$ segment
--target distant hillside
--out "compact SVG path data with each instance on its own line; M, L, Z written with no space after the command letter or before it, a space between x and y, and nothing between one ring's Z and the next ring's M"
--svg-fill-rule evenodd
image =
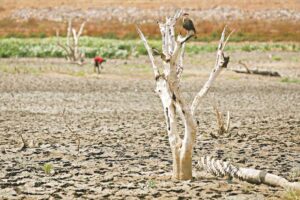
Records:
M253 0L249 1L243 0L213 0L209 1L203 0L169 0L157 0L147 1L137 0L133 1L125 0L115 0L111 1L105 0L92 0L88 1L80 0L75 1L67 0L53 0L49 1L41 0L2 0L0 7L0 36L39 37L50 36L55 34L56 29L60 29L64 32L66 19L73 18L77 24L83 20L89 19L85 32L87 35L117 38L131 38L136 37L134 25L136 23L141 24L148 34L154 37L158 35L158 30L155 22L165 16L173 14L175 10L180 8L190 13L196 24L198 31L200 40L215 40L219 32L226 23L237 31L234 40L269 40L300 41L300 0L292 0L279 1Z

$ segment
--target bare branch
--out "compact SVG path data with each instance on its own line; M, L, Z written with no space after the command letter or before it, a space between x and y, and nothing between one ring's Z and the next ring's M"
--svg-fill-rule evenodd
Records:
M181 15L183 11L182 10L178 10L173 17L167 17L165 23L158 22L160 30L162 37L162 50L165 55L172 55L174 52L176 43L175 36L175 26L178 19Z
M249 69L247 65L240 60L239 61L238 63L242 65L246 70L247 73L251 74L252 73Z
M150 61L151 62L154 73L155 78L157 79L160 75L160 74L159 70L154 61L153 52L152 53L152 48L149 47L151 46L149 46L147 41L141 30L140 30L138 26L136 26L137 31L140 37L143 42L148 54Z
M63 49L66 53L67 59L70 59L69 54L70 56L70 46L68 46L61 44L61 42L59 40L59 31L58 30L56 31L57 45Z
M73 137L74 135L77 141L77 151L79 154L80 148L80 138L78 134L79 133L77 133L72 129L67 121L65 114L65 108L62 113L62 117L66 126L68 130L72 135Z
M24 139L22 134L20 133L17 134L20 136L20 137L22 141L22 145L19 151L22 151L28 148L29 146L25 139Z
M230 113L231 112L227 111L227 118L226 129L225 129L227 133L230 131Z
M70 46L70 40L72 28L72 21L71 17L68 21L67 36L67 46Z
M177 65L177 70L176 68L177 72L177 76L179 80L180 79L183 71L183 62L185 50L185 42L182 46L181 51Z
M76 31L73 27L72 29L72 33L73 37L74 46L78 44L78 40Z
M247 64L241 61L237 62L242 65L245 69L246 70L236 69L231 68L230 70L231 70L237 73L241 73L250 74L266 76L270 76L281 77L281 75L276 71L264 70L254 69L250 69L247 65Z
M187 35L183 37L180 35L178 35L177 40L175 47L174 52L171 58L171 65L174 65L177 61L178 55L179 57L179 52L181 52L182 47L184 43L188 41L190 38L194 36L194 32L188 32L188 34Z
M230 37L235 31L235 29L231 31L227 37L227 38L223 45L222 51L224 51L224 47L225 48L228 41Z
M170 30L171 24L170 26L171 18L168 18L167 16L165 26L166 26L165 35L166 45L165 49L166 47L166 52L163 52L167 54L167 55L171 55L171 53L173 49L171 49L172 42L170 38L171 38L170 35Z
M175 25L177 20L178 20L179 16L180 18L183 12L183 10L181 9L179 10L177 10L173 18L173 22L172 20L173 25Z
M167 26L168 24L169 44L169 54L172 55L175 48L176 43L175 36L175 26L178 19L182 14L183 11L181 10L177 10L174 16L169 19L169 21L166 21Z
M83 31L84 27L86 23L86 21L84 21L81 25L79 31L77 35L77 37L78 39L81 35Z
M159 22L158 23L162 37L162 51L165 55L167 52L167 48L166 50L167 44L167 42L165 38L166 36L166 31L167 27L166 29L166 24Z
M199 104L202 97L204 97L212 85L217 76L219 75L223 68L226 68L229 61L229 57L225 57L224 54L223 49L225 48L224 41L225 37L226 27L225 27L222 33L222 34L218 47L217 53L215 66L211 73L210 74L209 78L202 88L197 94L194 99L191 106L191 110L194 116L195 114L195 112Z
M181 15L182 14L182 10L178 10L173 17L170 17L166 18L166 22L164 23L159 23L160 30L162 35L162 46L163 54L165 55L166 59L163 60L164 68L164 73L172 83L176 82L181 75L182 69L183 69L182 62L183 64L184 47L182 51L182 47L187 40L191 38L194 34L195 33L188 33L186 37L178 36L176 40L175 39L175 26L178 19ZM181 59L177 64L179 54L181 55Z

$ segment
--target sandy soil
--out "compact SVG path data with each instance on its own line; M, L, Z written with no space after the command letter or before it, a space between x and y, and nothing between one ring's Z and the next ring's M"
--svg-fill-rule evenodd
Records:
M47 199L72 198L93 199L97 198L124 199L158 198L163 199L280 199L285 191L280 188L269 187L262 185L252 185L234 180L230 181L222 178L215 178L197 170L196 163L200 156L209 155L225 160L230 160L240 166L253 167L280 175L292 181L300 181L299 173L300 169L300 84L280 82L281 78L274 78L236 74L229 71L223 72L209 94L204 100L197 117L200 122L194 153L194 180L179 182L170 179L172 162L160 100L154 92L154 83L148 70L139 75L140 68L127 68L137 63L148 63L145 58L122 61L111 61L100 76L88 75L83 77L45 73L33 75L29 73L14 74L0 73L0 199ZM187 61L187 67L182 90L189 101L206 79L213 61L213 53L201 57L197 63L192 59ZM218 103L222 111L230 110L232 114L231 138L212 139L210 133L216 134L217 128L215 117L212 107L213 102ZM30 60L26 59L14 60L1 60L2 65L15 66L46 66L50 65L64 67L63 60ZM245 54L239 57L251 60L258 65L259 55ZM25 140L31 143L30 148L20 151L22 144L19 134L22 134ZM295 63L293 68L277 68L290 73L299 74L299 67ZM51 174L46 174L42 167L47 163L53 164ZM80 136L80 148L78 153L77 148L78 143L74 134ZM198 63L204 65L199 70ZM126 68L127 73L122 74ZM62 116L64 111L65 121ZM69 127L75 133L70 132Z

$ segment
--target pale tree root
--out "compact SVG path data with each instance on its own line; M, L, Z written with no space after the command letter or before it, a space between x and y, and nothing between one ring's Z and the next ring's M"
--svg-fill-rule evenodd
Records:
M207 156L203 157L201 157L199 162L198 163L198 167L201 169L205 170L207 172L219 177L224 177L226 176L234 178L254 184L265 184L271 186L277 187L281 187L287 189L289 189L300 190L300 183L298 182L290 182L286 179L284 178L264 171L251 168L246 168L238 167L228 162L224 162L220 160L216 160Z

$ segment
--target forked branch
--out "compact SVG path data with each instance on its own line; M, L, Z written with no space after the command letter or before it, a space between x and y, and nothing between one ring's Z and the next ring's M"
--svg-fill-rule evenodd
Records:
M229 38L232 32L229 35L225 41L226 26L223 30L221 38L219 42L217 53L215 66L214 67L210 74L209 78L200 91L198 92L193 101L191 107L192 114L195 115L196 110L200 103L201 98L205 96L212 85L214 81L223 69L227 67L229 61L229 57L225 57L224 53L224 49Z

